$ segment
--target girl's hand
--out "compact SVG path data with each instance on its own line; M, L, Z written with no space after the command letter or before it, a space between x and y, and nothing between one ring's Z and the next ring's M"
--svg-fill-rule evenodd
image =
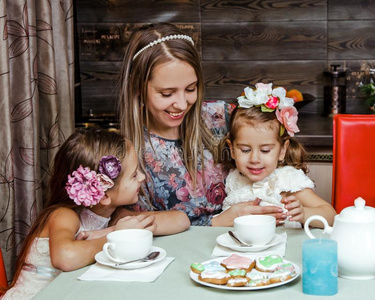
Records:
M156 224L154 223L155 217L151 215L147 216L148 215L138 215L136 216L127 216L120 219L118 221L115 226L114 230L129 229L145 229L149 230L153 232L156 230Z
M290 221L295 221L303 223L304 221L304 211L303 206L299 200L293 195L286 197L284 197L281 201L281 203L283 203L288 211L286 216L290 216Z
M287 216L283 211L282 207L272 206L259 206L260 201L258 198L257 200L235 204L225 211L216 217L212 218L212 226L234 226L233 222L235 218L240 216L247 215L251 214L256 215L262 214L274 216L276 219L276 225L281 225Z

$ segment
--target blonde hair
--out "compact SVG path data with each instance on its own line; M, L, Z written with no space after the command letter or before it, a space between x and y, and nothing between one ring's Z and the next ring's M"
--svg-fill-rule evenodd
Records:
M203 151L205 146L213 153L215 152L212 143L213 139L211 133L204 123L201 116L201 109L204 97L204 83L199 55L191 42L185 39L170 39L157 44L143 51L133 60L134 55L140 50L156 40L167 36L183 34L178 28L171 24L165 23L159 23L142 26L131 35L130 40L125 52L120 78L119 116L120 122L120 128L125 137L133 142L136 152L139 156L140 169L147 174L143 156L145 144L144 133L144 126L149 134L149 112L147 106L147 85L153 73L154 68L158 65L176 59L187 63L194 69L198 79L197 86L197 100L185 117L179 129L179 133L183 143L183 158L186 167L194 182L196 181L196 175L198 168L198 163L200 159L203 168Z
M132 146L132 143L116 132L110 132L106 130L93 129L91 130L79 130L72 134L63 144L55 156L52 172L49 185L49 193L46 207L40 212L23 244L22 248L17 258L16 269L12 284L7 288L10 289L16 283L28 254L31 245L34 239L39 236L41 232L46 225L52 212L59 208L64 207L79 211L83 207L76 205L74 201L70 199L65 189L65 186L69 175L81 165L87 167L98 172L100 159L104 156L114 155L122 162ZM115 185L121 178L126 166L122 165L122 169L120 174L114 181Z
M254 107L248 108L242 108L238 107L232 112L230 123L230 129L226 137L223 138L219 147L220 157L219 162L221 162L225 165L227 169L235 168L235 163L230 154L230 150L226 142L229 139L233 143L236 138L239 131L243 126L249 126L253 127L260 126L267 126L270 130L274 131L280 145L284 145L286 141L289 141L289 145L287 148L284 160L279 162L278 166L292 166L297 169L301 169L306 174L308 171L306 163L307 153L303 146L294 138L289 136L286 129L280 137L280 130L281 124L277 119L275 112L262 112L260 107Z

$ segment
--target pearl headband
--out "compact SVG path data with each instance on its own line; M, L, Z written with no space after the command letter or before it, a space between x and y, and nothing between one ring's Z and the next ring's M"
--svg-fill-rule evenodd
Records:
M142 53L145 50L155 45L166 41L171 40L183 39L188 41L191 42L192 45L194 45L193 39L190 36L178 34L179 35L170 35L156 40L150 43L141 49L134 55L133 60L134 61L136 57Z

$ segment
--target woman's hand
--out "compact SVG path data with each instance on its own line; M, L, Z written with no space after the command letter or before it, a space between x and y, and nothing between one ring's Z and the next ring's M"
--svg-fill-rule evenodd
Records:
M145 229L149 230L153 232L156 230L155 217L151 215L148 215L150 216L139 214L141 215L133 216L127 216L120 219L117 222L114 230L129 229Z
M115 230L128 229L146 229L154 232L157 228L154 222L155 216L138 215L136 216L127 216L119 219L116 225L100 230L82 231L76 236L76 240L91 240L100 238L105 236L109 233Z
M103 237L107 236L106 235L114 230L114 226L109 227L101 230L99 230L82 231L76 236L76 240L90 240L97 239Z
M293 195L285 197L280 201L285 205L285 209L288 209L287 216L290 216L290 221L294 221L302 223L304 222L304 211L303 206L299 200Z
M282 224L287 216L283 211L282 207L272 206L259 206L260 201L258 198L257 200L235 204L225 211L216 217L212 218L212 226L225 226L232 227L234 219L240 216L253 214L256 215L262 214L274 216L276 219L276 225Z

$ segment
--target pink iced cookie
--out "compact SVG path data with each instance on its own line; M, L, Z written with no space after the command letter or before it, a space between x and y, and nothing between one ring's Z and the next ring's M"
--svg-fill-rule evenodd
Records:
M245 270L246 272L250 272L253 268L256 262L252 259L247 257L240 256L236 254L232 254L232 255L222 261L221 264L224 267L228 270L241 269Z

